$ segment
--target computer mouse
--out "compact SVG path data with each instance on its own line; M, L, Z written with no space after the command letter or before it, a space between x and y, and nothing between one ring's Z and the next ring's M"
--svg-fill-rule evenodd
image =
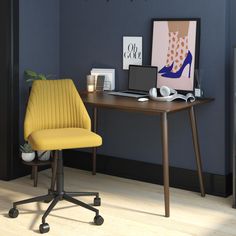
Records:
M138 101L140 102L144 102L150 100L148 98L142 97L143 98L139 98Z

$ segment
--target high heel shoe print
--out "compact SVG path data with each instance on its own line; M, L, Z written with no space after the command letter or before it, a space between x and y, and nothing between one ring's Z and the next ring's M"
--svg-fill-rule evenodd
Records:
M165 73L166 73L172 70L174 65L174 61L170 66L165 66L157 73L162 73L160 74Z
M165 73L161 75L162 77L175 78L179 78L181 77L183 72L186 66L187 67L189 64L188 78L190 78L191 70L192 59L192 55L190 51L188 51L187 55L182 65L179 69L178 71L174 72L170 71Z

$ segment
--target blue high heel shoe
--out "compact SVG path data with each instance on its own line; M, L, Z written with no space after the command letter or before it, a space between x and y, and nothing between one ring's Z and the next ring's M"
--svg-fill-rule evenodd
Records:
M172 70L173 68L174 62L169 66L165 66L157 73L166 73Z
M187 57L186 57L182 66L177 72L172 72L170 71L163 74L162 73L162 77L175 78L179 78L181 77L184 70L187 65L189 65L189 70L188 77L190 78L191 69L192 59L192 55L190 51L188 51Z

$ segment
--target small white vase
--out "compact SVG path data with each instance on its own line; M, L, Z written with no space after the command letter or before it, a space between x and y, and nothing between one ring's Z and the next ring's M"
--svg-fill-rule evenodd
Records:
M37 151L38 157L39 155L39 160L42 161L48 161L50 158L50 151L45 151L47 152L43 151Z
M22 153L22 155L21 155L23 160L26 162L30 162L34 160L35 156L35 152L31 152L33 153Z

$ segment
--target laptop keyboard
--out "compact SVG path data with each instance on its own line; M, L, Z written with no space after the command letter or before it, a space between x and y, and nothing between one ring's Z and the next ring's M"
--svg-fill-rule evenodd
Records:
M122 93L131 94L145 95L147 95L147 93L144 93L136 91L132 91L126 90L128 91L122 91Z
M143 94L139 93L139 94L132 92L130 93L129 91L125 91L123 92L108 92L107 94L111 95L120 96L128 97L139 98L148 96L147 94Z

